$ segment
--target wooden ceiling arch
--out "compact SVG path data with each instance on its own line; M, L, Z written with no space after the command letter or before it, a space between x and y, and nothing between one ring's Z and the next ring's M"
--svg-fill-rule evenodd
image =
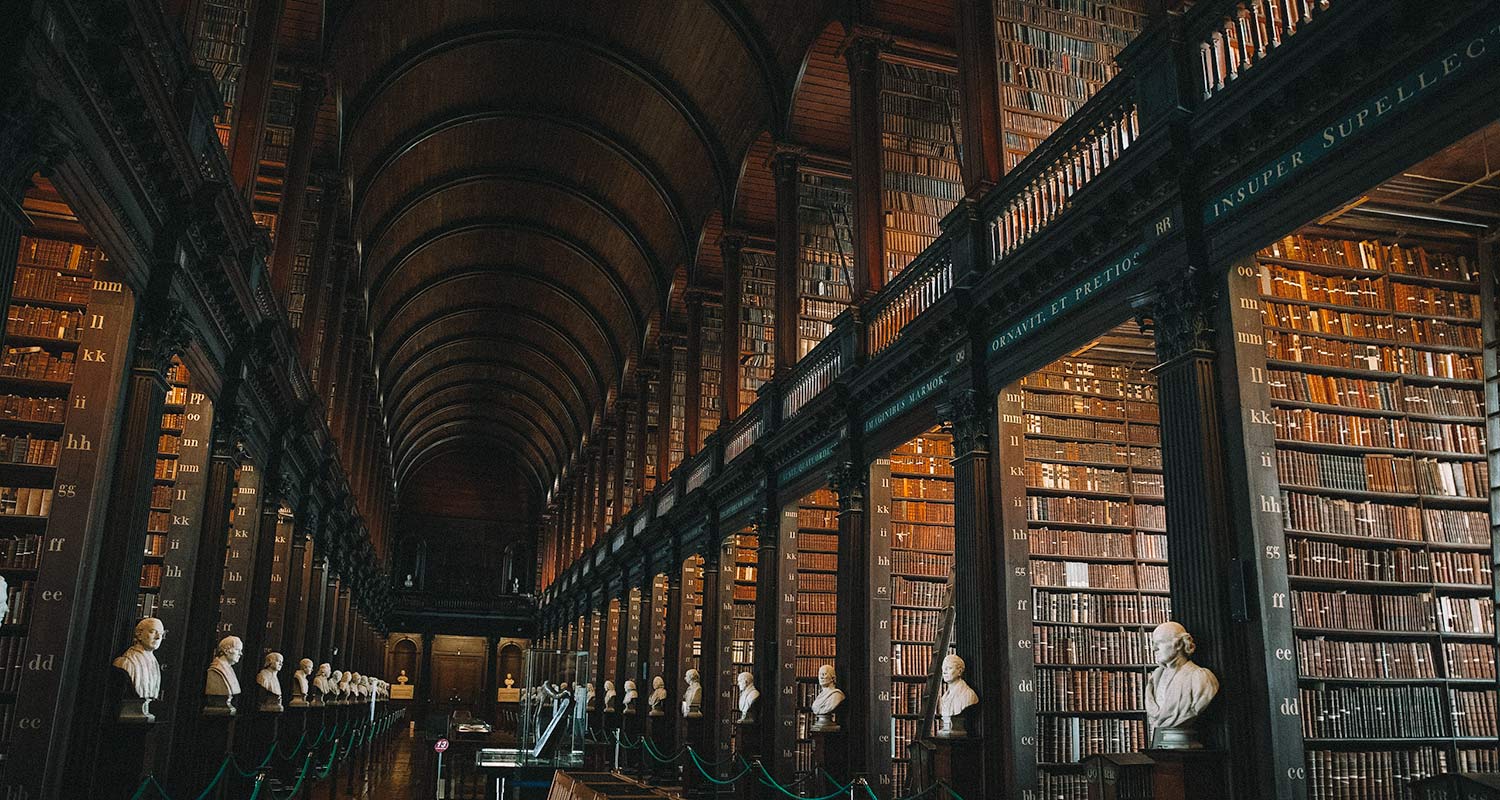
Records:
M643 0L611 5L578 0L499 4L486 0L448 0L439 7L402 0L371 0L340 6L331 36L343 164L352 187L353 229L363 260L359 273L370 316L373 358L400 481L433 457L466 449L498 448L510 453L542 492L552 487L632 369L686 266L693 263L709 215L760 229L766 220L763 131L785 129L793 105L793 81L810 46L842 4L836 0ZM732 208L740 194L751 199L744 218Z

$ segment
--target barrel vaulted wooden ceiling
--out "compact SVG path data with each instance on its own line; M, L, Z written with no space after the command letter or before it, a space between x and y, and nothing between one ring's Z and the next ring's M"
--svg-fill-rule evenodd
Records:
M726 228L769 233L772 215L768 159L773 138L839 157L848 150L848 78L837 50L850 12L940 41L952 25L951 3L904 0L858 10L839 0L629 0L617 2L455 0L444 2L392 0L350 4L335 22L333 67L337 80L342 164L349 181L378 382L399 481L436 456L459 450L497 452L517 461L540 494L550 488L601 418L626 376L688 282L717 281L718 235Z

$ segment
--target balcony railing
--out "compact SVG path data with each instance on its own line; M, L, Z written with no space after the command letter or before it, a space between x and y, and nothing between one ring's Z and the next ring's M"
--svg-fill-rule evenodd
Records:
M1015 174L1025 181L1002 206L993 224L992 232L995 258L999 259L1009 254L1043 230L1068 208L1072 197L1121 157L1139 136L1139 125L1131 78L1122 74L1115 78L1017 167ZM1000 191L1005 192L1010 184L1002 184Z
M713 465L711 458L700 458L700 463L695 466L689 475L685 487L685 492L692 492L703 485L711 474Z
M816 397L836 379L842 371L844 363L841 338L837 329L812 349L797 365L787 385L782 401L782 419L789 419L796 415L806 404Z
M1222 91L1232 82L1266 59L1269 54L1330 7L1331 0L1245 0L1241 2L1217 4L1228 7L1219 11L1207 10L1198 13L1209 14L1210 27L1199 39L1202 97L1207 99Z
M724 461L727 465L757 441L764 430L764 416L760 411L762 407L761 401L757 401L734 421L724 449Z
M887 348L897 340L903 328L924 311L936 303L953 287L953 264L947 240L941 238L926 250L871 300L867 329L867 353L872 356Z

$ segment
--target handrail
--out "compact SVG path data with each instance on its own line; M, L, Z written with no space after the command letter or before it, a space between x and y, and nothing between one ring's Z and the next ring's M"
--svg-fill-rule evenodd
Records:
M1003 258L1044 230L1068 208L1074 195L1117 161L1139 136L1137 105L1134 95L1134 74L1122 73L1117 75L1025 159L985 202L987 208L996 209L992 221L993 254L996 260Z
M953 287L953 265L948 238L940 237L884 288L866 303L867 333L867 353L873 356L896 342L902 329L924 311L939 301Z
M1198 41L1201 97L1206 100L1219 94L1237 79L1269 57L1274 50L1328 11L1333 0L1235 0L1231 2L1209 2L1193 8L1190 13L1189 41Z
M835 328L834 332L820 342L801 359L792 372L782 399L782 420L791 419L808 403L816 397L838 377L844 367L843 350L839 329Z
M759 399L732 422L724 448L724 464L729 463L755 443L764 431L765 426L763 400Z
M701 453L698 462L689 474L685 486L685 492L691 492L702 486L706 482L712 471L713 465L712 459L703 457Z

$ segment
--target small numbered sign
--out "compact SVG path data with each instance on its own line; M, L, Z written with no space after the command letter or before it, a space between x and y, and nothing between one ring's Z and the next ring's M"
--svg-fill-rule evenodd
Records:
M438 739L434 744L434 750L438 753L442 753L449 749L450 743L446 738Z

